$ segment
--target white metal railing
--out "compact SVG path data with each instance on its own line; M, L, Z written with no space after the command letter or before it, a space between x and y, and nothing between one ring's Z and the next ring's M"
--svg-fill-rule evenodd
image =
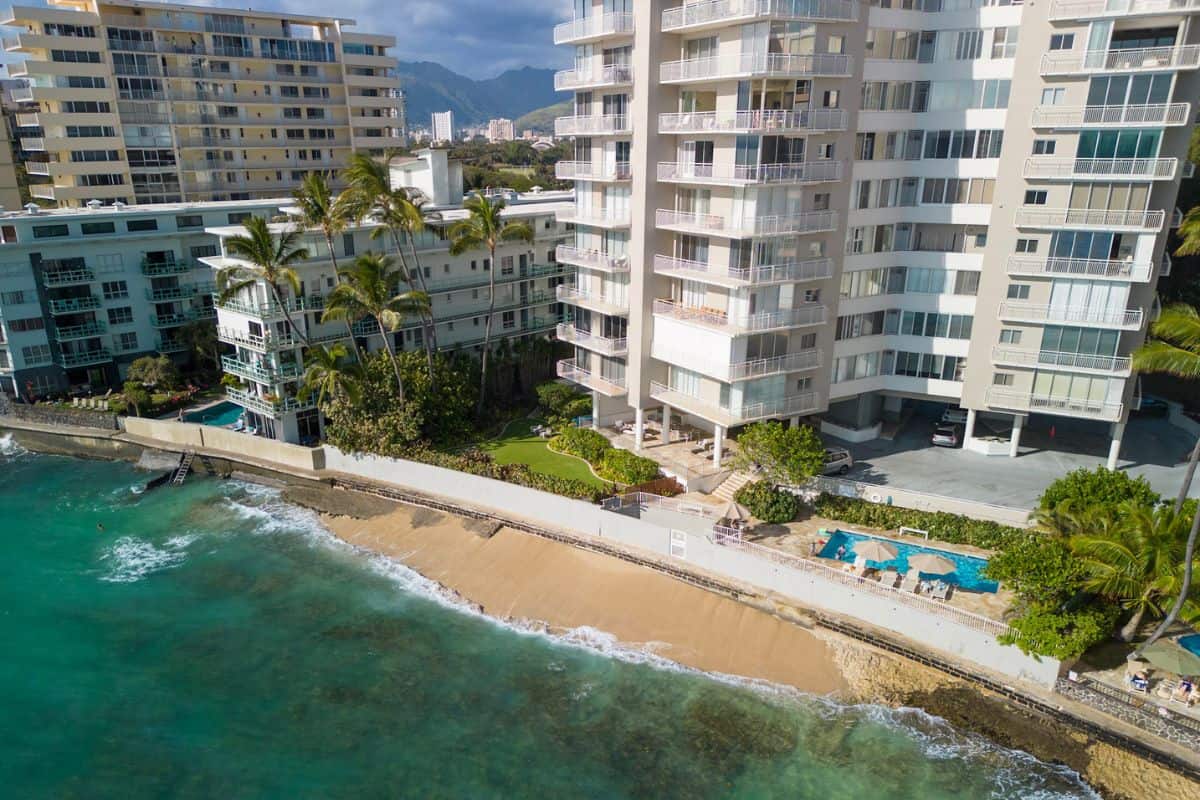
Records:
M50 162L32 161L25 161L25 169L28 174L42 176L51 176L51 166Z
M596 70L587 70L579 71L572 69L557 72L554 77L555 89L560 91L591 86L617 85L631 83L633 74L631 65L609 65Z
M1041 71L1042 75L1119 71L1132 71L1174 69L1192 69L1200 66L1200 45L1078 51L1058 51L1045 53L1042 58Z
M1179 228L1182 224L1184 214L1180 208L1176 207L1172 212L1170 226L1172 229Z
M1092 355L1075 353L1014 348L995 346L992 352L992 359L994 363L1034 367L1042 366L1119 373L1129 373L1132 360L1128 357Z
M259 396L251 391L230 387L226 389L226 397L232 402L272 418L278 418L281 414L315 407L315 402L302 402L293 397L288 397L273 399Z
M664 134L679 133L779 131L807 130L812 131L839 131L847 129L848 113L840 109L798 109L793 111L771 110L689 112L662 113L658 118L659 132Z
M728 236L759 236L800 234L835 230L837 223L837 213L832 211L800 212L794 214L763 216L731 223L719 215L663 209L657 209L656 214L656 225L660 227L671 226Z
M1122 16L1159 13L1168 14L1200 11L1200 0L1053 0L1049 14L1050 20L1078 20L1114 16Z
M636 506L642 509L657 508L706 519L718 519L720 515L718 508L710 505L677 498L670 498L646 492L633 492L608 498L601 503L601 507L607 510L613 511Z
M627 272L630 268L628 255L613 255L599 251L579 248L567 245L557 245L555 257L557 261L573 265L610 272Z
M710 418L738 424L761 419L810 413L819 409L819 400L816 392L804 392L734 408L723 408L701 398L675 389L656 381L651 381L650 386L651 397L686 411Z
M628 351L628 339L604 337L578 328L574 325L569 323L558 323L556 327L556 338L562 341L573 343L586 349L606 355L618 355Z
M287 348L295 348L300 346L300 342L289 334L278 334L260 335L252 334L247 331L224 327L217 327L218 339L224 342L263 351ZM344 338L344 333L338 335Z
M1024 161L1024 178L1062 178L1066 179L1083 178L1122 178L1171 179L1174 175L1179 161L1175 158L1080 158L1045 156L1031 156Z
M681 274L701 280L709 279L721 281L729 280L763 284L772 283L829 279L833 273L833 259L824 258L749 267L724 266L663 255L655 255L654 271L663 274Z
M1017 255L1013 255L1008 258L1007 270L1008 274L1025 275L1066 275L1120 279L1142 282L1149 280L1151 268L1149 263L1136 262L1131 259L1123 260L1115 260Z
M619 214L600 210L581 210L576 207L566 211L560 211L556 213L556 218L559 222L604 227L622 227L631 225L631 215L629 210Z
M631 176L630 162L617 162L610 164L600 164L590 161L560 161L555 164L556 177L563 180L578 179L605 180L629 180Z
M1002 302L999 307L999 318L1026 320L1059 322L1124 327L1135 329L1140 327L1144 316L1142 309L1109 310L1101 307L1064 307L1041 304Z
M29 102L34 100L34 96L33 87L26 86L14 87L10 92L12 99L16 102Z
M624 378L608 378L595 375L592 371L579 366L574 359L566 359L556 362L556 372L559 376L604 393L617 394L623 394L627 388Z
M590 292L578 289L575 284L561 284L556 287L556 299L560 301L575 305L591 305L608 309L612 313L622 314L628 312L628 302L600 292Z
M1160 277L1166 277L1170 275L1172 270L1172 260L1168 252L1164 252L1161 260L1159 272Z
M634 32L633 14L629 13L606 13L565 22L555 26L554 31L554 42L557 46L581 39Z
M859 19L858 3L848 0L707 0L703 2L688 3L662 11L661 28L665 31L720 22L752 19L761 16L769 16L773 18L853 22Z
M729 364L728 379L733 381L746 380L776 374L818 368L822 363L822 351L817 348L811 348L775 357L751 360Z
M19 140L21 148L26 151L45 151L45 139L42 137L26 137Z
M989 387L986 394L986 401L989 406L1025 411L1108 419L1120 418L1124 404L1118 402L1080 397L1065 397L1042 395L1016 390L993 387Z
M626 134L632 131L629 119L626 115L579 115L559 117L555 121L555 135L562 136L612 134Z
M731 315L722 309L689 306L669 299L654 299L652 313L688 322L692 322L721 329L749 332L824 324L826 320L826 307L816 303L806 304L796 308L750 314Z
M1172 103L1166 104L1077 106L1073 107L1045 106L1035 106L1032 115L1032 126L1039 127L1125 126L1130 125L1157 124L1178 126L1187 124L1189 119L1190 103Z
M1161 229L1165 218L1165 212L1161 210L1145 211L1133 211L1094 209L1050 209L1031 206L1019 208L1015 214L1014 224L1019 227L1051 227L1126 228L1154 231Z
M660 81L673 82L756 76L813 76L846 77L850 75L851 61L848 55L827 53L800 54L752 53L685 59L661 63L660 68Z
M705 213L660 209L656 210L656 225L661 227L673 225L712 233L721 233L727 230L726 220L723 216Z
M725 164L720 165L690 162L658 162L657 167L658 181L760 183L803 183L841 180L843 161L825 160L780 164L755 164L751 165Z

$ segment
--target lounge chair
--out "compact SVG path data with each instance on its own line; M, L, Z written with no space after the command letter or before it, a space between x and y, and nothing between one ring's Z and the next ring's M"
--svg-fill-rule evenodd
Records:
M241 432L246 428L246 423L243 418L239 418L231 427L231 430L235 432Z
M881 572L879 576L879 583L883 586L890 588L894 588L899 577L899 574L896 570L888 569Z
M950 591L950 585L946 583L940 582L935 585L930 593L930 597L935 600L946 601Z
M909 592L918 595L920 582L919 575L914 569L905 574L898 589L903 592Z

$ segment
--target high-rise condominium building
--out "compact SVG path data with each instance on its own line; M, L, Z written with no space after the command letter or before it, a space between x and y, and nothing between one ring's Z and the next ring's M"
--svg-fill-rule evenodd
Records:
M435 144L441 142L453 142L455 130L452 111L447 110L443 112L434 112L431 116L431 142Z
M556 28L555 42L575 47L575 66L556 75L557 89L574 92L573 113L556 121L556 133L576 140L573 160L558 164L558 176L576 180L575 239L558 257L579 269L575 285L564 292L573 317L561 337L577 346L559 372L593 391L596 422L633 418L640 444L646 410L664 407L715 433L717 465L724 434L753 420L821 415L824 430L860 442L925 402L947 403L968 409L967 446L1015 454L1027 416L1049 414L1062 432L1088 426L1111 435L1113 464L1136 391L1129 360L1155 310L1155 282L1169 263L1163 251L1198 91L1199 0L1051 0L1023 5L1006 0L646 0L580 0L575 19Z
M31 153L28 165L34 197L76 207L92 199L144 203L258 198L288 194L311 171L331 171L343 165L352 151L380 152L403 143L403 102L389 49L395 37L350 32L354 20L239 9L125 0L48 0L49 8L16 6L3 24L23 29L4 40L6 50L26 57L11 73L28 79L30 86L13 94L29 108L17 116L22 147Z
M493 143L505 141L510 141L515 139L513 121L505 118L491 119L488 124L487 137L489 142Z

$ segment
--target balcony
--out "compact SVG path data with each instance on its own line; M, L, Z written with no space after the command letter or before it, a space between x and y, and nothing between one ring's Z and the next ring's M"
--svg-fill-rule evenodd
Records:
M1131 375L1131 361L1129 357L1089 355L1084 354L1024 349L996 346L992 352L992 362L999 366L1063 369L1068 371L1103 374L1124 377Z
M634 30L633 14L628 13L608 13L574 20L556 25L554 29L554 44L559 45L581 43L592 40L621 35L632 34Z
M1092 209L1049 209L1037 206L1020 207L1015 213L1014 224L1021 228L1060 229L1075 229L1079 228L1115 231L1145 232L1149 233L1161 230L1165 217L1165 211L1131 211Z
M300 346L300 342L289 334L282 334L270 333L263 335L252 334L247 331L224 327L217 327L217 333L218 339L223 342L244 347L265 353L285 349L293 349Z
M609 65L596 70L589 70L577 71L573 69L560 71L555 73L554 80L555 90L560 91L627 86L631 84L633 79L632 65Z
M819 410L819 400L816 392L806 392L783 397L775 400L746 405L736 408L723 408L701 398L675 390L659 382L652 381L650 385L651 398L681 411L692 414L727 428L762 419L777 418L809 414Z
M1200 0L1053 0L1049 14L1049 19L1057 21L1066 21L1113 17L1127 17L1149 15L1167 15L1200 12Z
M1007 265L1007 273L1011 275L1042 277L1068 276L1139 282L1146 282L1150 279L1151 264L1135 262L1131 259L1115 260L1051 257L1042 257L1023 255L1014 255L1009 257Z
M43 285L47 287L57 287L89 283L96 280L94 271L85 267L79 268L47 268L43 275Z
M591 371L580 366L572 359L565 359L557 362L556 369L557 375L592 390L609 397L617 397L624 396L627 392L626 385L624 379L604 378L596 375Z
M760 236L793 235L832 231L837 227L837 213L832 211L798 212L794 214L757 217L746 220L728 220L720 215L664 209L657 209L656 214L656 226L686 233L721 236L727 238L746 238Z
M1195 69L1200 66L1200 44L1162 47L1077 51L1061 51L1049 52L1043 55L1041 65L1041 75L1062 75L1113 72L1129 72Z
M1160 277L1167 277L1171 274L1172 268L1172 260L1168 252L1164 251L1160 265L1159 274Z
M601 210L582 210L576 207L568 211L560 211L555 214L558 222L563 223L613 229L631 227L631 213L627 210L620 212L613 212Z
M101 303L98 297L92 296L49 300L48 304L51 314L67 314L93 310L100 308Z
M284 414L314 408L315 402L302 403L295 398L288 398L268 399L257 395L250 391L228 388L225 393L228 400L247 409L275 419L279 418Z
M1179 207L1175 207L1171 215L1170 226L1171 229L1176 229L1182 226L1184 215L1182 211Z
M593 352L608 356L625 356L628 351L628 338L614 338L604 337L578 328L574 325L569 323L559 323L556 327L556 338L561 341L568 342Z
M60 352L55 360L58 365L67 369L100 364L111 362L113 357L112 352L106 348L97 348L74 352Z
M189 262L172 259L162 261L156 260L152 261L144 258L141 263L141 271L145 276L155 277L185 274L196 268Z
M247 362L230 356L222 356L222 371L264 384L278 384L299 378L304 372L297 363L274 366Z
M583 115L559 117L555 121L555 135L560 136L597 135L626 135L631 134L632 130L628 117L624 115Z
M192 348L185 342L177 338L159 336L156 342L156 350L160 353L180 353L190 351Z
M46 150L45 139L42 137L27 137L19 139L20 148L28 152L43 152Z
M215 304L217 308L265 320L283 319L285 315L285 306L271 301L266 302L248 301L237 298L231 298L224 300L217 300ZM325 300L319 296L307 296L299 298L291 298L286 301L286 313L293 314L298 312L323 310Z
M1061 323L1079 326L1114 328L1125 330L1140 330L1144 316L1142 309L1130 309L1113 311L1095 307L1065 307L1025 303L1004 302L999 305L999 319L1036 323Z
M1028 179L1063 180L1083 179L1088 180L1173 180L1179 160L1172 158L1078 158L1047 156L1034 156L1024 159L1024 177Z
M825 306L818 304L807 304L797 308L732 316L722 309L688 306L670 299L655 299L652 309L654 315L672 319L718 331L733 336L752 333L821 325L825 323L827 315Z
M990 387L986 394L986 403L991 407L1031 413L1042 413L1065 416L1107 420L1111 421L1120 419L1123 408L1123 403L1083 398L1045 396L1004 388Z
M822 364L822 352L817 347L775 357L737 362L729 365L728 380L733 382L754 379L771 375L802 371L819 368Z
M660 82L665 83L685 83L760 77L849 77L852 61L848 55L826 53L805 54L743 53L735 55L687 59L661 63L660 68Z
M171 313L173 314L151 315L151 325L156 328L163 328L176 327L184 324L196 318L194 314L186 313Z
M58 341L76 340L97 337L105 334L107 330L107 325L101 321L94 321L84 324L65 327L56 327L55 332L55 336Z
M662 11L661 24L663 32L695 29L712 26L720 26L759 19L802 20L837 22L856 22L859 18L859 5L851 0L709 0L705 2L689 3Z
M556 299L561 302L587 309L611 316L623 316L629 313L628 302L617 298L597 292L590 292L578 289L575 284L563 284L556 287Z
M758 184L806 184L841 180L843 161L825 160L780 164L737 165L733 164L723 165L677 162L660 162L657 166L657 179L662 182L739 186Z
M835 109L805 109L792 111L770 110L752 111L661 113L658 118L659 134L685 133L749 133L828 132L845 130L848 123L847 111Z
M583 249L567 245L557 245L555 256L557 261L571 265L611 273L626 272L630 270L628 255L613 255L594 250Z
M1164 104L1062 107L1058 106L1040 106L1033 108L1032 125L1036 128L1093 128L1124 127L1132 125L1150 125L1181 126L1189 123L1190 104L1186 103Z
M672 277L699 281L734 288L749 285L764 285L830 279L833 274L833 259L825 258L750 267L723 266L657 254L654 263L655 273Z
M186 284L172 287L165 287L154 289L147 289L145 293L148 300L155 302L161 302L188 299L194 296L202 291L201 287L194 285ZM208 287L210 292L213 287Z
M589 161L558 161L555 166L556 177L561 180L583 180L606 181L614 182L632 180L630 162L618 162L606 164L599 164Z

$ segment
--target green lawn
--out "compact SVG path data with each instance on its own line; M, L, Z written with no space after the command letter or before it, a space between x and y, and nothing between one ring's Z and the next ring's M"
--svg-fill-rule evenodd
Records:
M531 426L543 424L543 420L523 418L509 424L499 437L480 444L481 449L488 453L500 464L521 463L529 465L534 471L587 482L596 486L608 485L594 476L585 462L577 458L552 452L547 445L548 441L531 432Z

